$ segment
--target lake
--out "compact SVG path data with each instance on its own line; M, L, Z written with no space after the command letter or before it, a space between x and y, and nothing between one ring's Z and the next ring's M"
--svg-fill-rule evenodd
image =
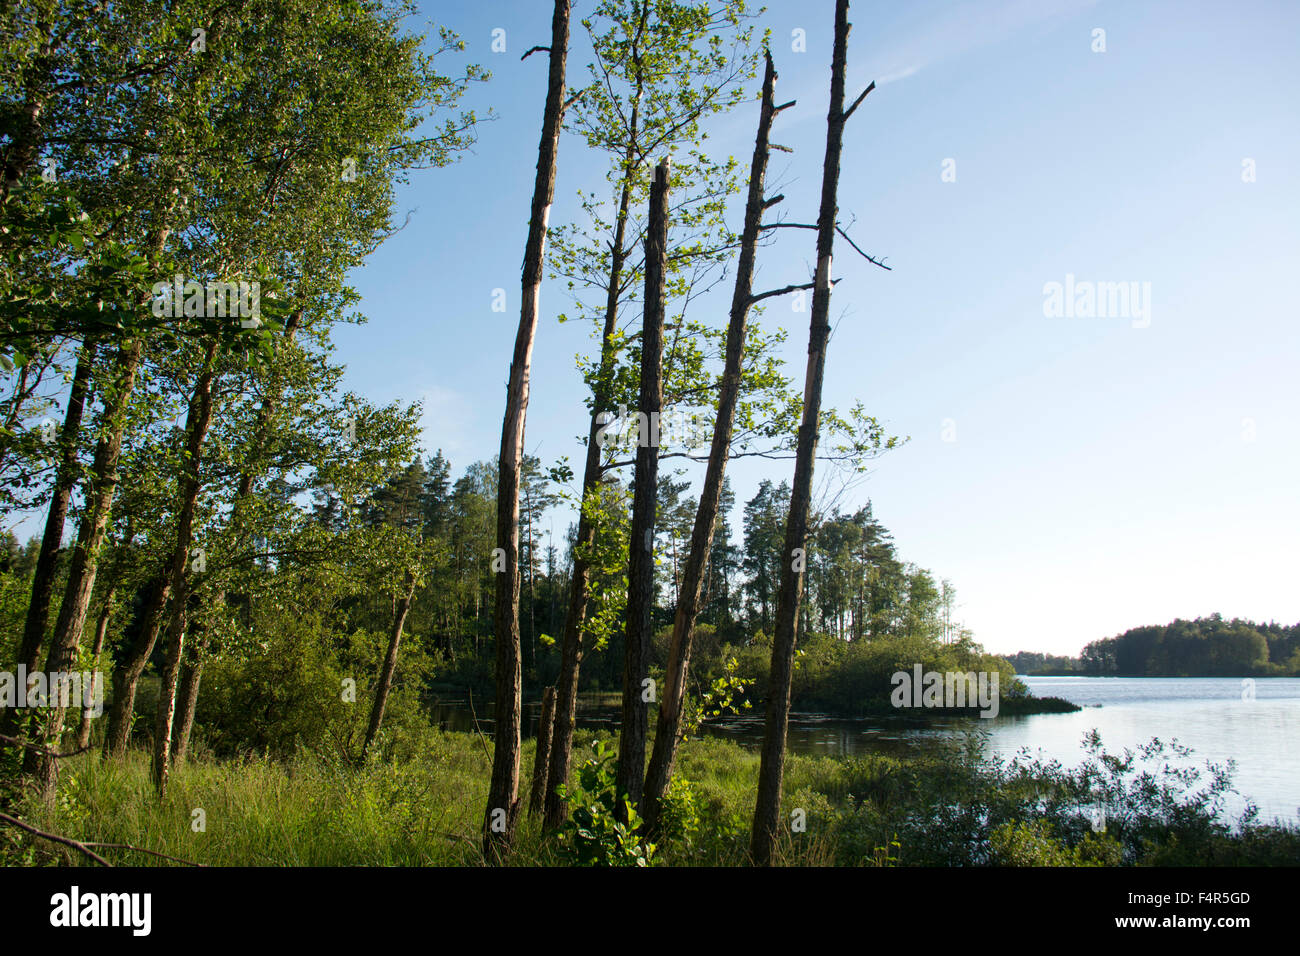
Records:
M1260 808L1260 820L1282 819L1300 823L1300 678L1258 678L1251 686L1232 678L1156 678L1020 677L1035 695L1061 697L1085 708L1077 713L978 718L883 718L843 719L815 713L794 713L790 722L788 748L800 754L846 755L879 752L894 754L914 748L961 741L972 734L985 734L988 752L1006 758L1027 747L1031 754L1074 766L1082 760L1081 740L1087 731L1096 728L1108 753L1136 747L1155 736L1165 742L1174 739L1193 750L1195 763L1237 761L1234 785L1244 799L1230 803L1230 812L1237 814L1248 797ZM701 731L757 750L763 738L762 713L708 722ZM578 723L584 727L617 730L619 709L607 698L580 700ZM472 730L474 721L464 701L447 701L435 707L435 716L446 730ZM490 734L491 703L478 705L479 727ZM535 733L539 705L526 705L526 733Z

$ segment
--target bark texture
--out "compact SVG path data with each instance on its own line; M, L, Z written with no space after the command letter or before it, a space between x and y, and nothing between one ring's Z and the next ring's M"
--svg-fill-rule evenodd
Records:
M633 512L630 529L622 714L616 785L633 807L639 807L644 780L646 738L648 730L648 703L643 685L648 674L653 626L654 586L654 558L653 549L659 449L658 421L662 410L663 373L662 368L669 179L670 161L666 158L657 165L651 187L645 249L646 259L638 418L640 424L634 474Z
M829 325L831 285L830 273L837 212L837 191L845 113L843 107L848 33L848 0L837 0L827 135L817 233L817 269L811 316L803 411L798 437L795 468L781 567L765 724L756 806L751 838L751 854L756 865L770 865L780 823L781 795L790 703L791 676L797 637L797 624L803 586L811 489L817 442Z
M711 550L740 390L747 322L751 307L754 264L765 202L764 193L771 127L776 111L774 96L776 74L770 53L766 55L758 128L755 140L738 263L725 345L725 354L716 421L673 624L663 686L660 690L655 740L647 773L641 811L649 831L657 826L660 807L669 789L679 743L695 623L700 609L709 555Z
M493 769L483 827L483 853L489 862L501 862L512 845L520 807L519 790L522 715L519 610L519 486L529 388L531 357L535 338L547 228L555 184L556 162L563 115L570 9L569 0L556 0L553 13L548 86L528 235L522 269L521 313L510 371L500 451L497 511L497 547L504 558L504 569L496 576L494 618L496 654L496 686Z

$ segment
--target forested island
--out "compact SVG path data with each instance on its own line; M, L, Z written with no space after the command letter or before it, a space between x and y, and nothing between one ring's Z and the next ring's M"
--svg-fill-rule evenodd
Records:
M1218 613L1193 620L1178 619L1166 625L1134 627L1119 635L1089 643L1077 658L1032 652L1019 652L1008 657L1018 673L1029 675L1071 675L1137 677L1300 677L1300 624L1286 626L1271 622L1263 624L1241 619L1226 620Z

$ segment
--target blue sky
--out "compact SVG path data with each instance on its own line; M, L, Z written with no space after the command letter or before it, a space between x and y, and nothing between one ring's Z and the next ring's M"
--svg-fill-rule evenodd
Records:
M909 444L882 457L845 503L846 511L870 498L903 556L956 585L960 618L990 650L1075 653L1086 643L1135 626L1212 613L1294 623L1300 616L1295 549L1300 537L1300 402L1295 281L1300 254L1299 6L1292 3L1103 3L1014 0L859 3L850 12L849 95L879 81L846 130L839 206L856 242L894 267L883 273L838 244L825 403L845 408L858 399ZM496 453L519 302L519 276L545 85L546 59L518 55L549 37L549 2L427 2L423 18L456 30L493 79L473 90L466 105L495 112L472 152L450 169L417 172L399 194L396 219L414 215L353 277L370 323L336 334L348 386L376 401L423 401L426 448L443 448L456 471ZM791 222L815 219L824 141L833 7L831 0L772 1L760 23L771 29L780 100L799 99L777 122L773 138L796 152L775 155L769 173ZM589 328L554 320L570 303L561 282L546 282L534 362L526 446L545 461L580 458L587 417L573 355L590 349ZM1150 283L1149 319L1045 317L1044 284L1074 281ZM575 191L600 181L604 162L572 135L562 140L552 225L577 216ZM760 253L757 289L809 280L813 234L789 230ZM748 164L757 110L751 102L715 126L709 143ZM787 326L790 373L801 381L808 317L773 299L763 322ZM792 462L734 461L728 471L741 503L764 477L790 479ZM576 0L572 82L589 59L577 21L594 3ZM724 324L729 285L692 314ZM506 30L507 53L490 52L493 28ZM507 290L507 312L491 311L493 289ZM791 51L792 30L806 30L807 52ZM1093 52L1095 29L1105 30L1105 52ZM1243 182L1243 160L1253 160L1256 181ZM555 514L557 537L570 518Z

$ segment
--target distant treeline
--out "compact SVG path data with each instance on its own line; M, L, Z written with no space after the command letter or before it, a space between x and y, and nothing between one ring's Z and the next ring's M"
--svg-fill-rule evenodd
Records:
M1300 624L1286 626L1271 622L1263 624L1241 619L1226 620L1218 614L1191 620L1178 619L1167 625L1139 627L1087 645L1078 658L1022 651L1008 657L1020 675L1073 673L1116 676L1173 677L1228 676L1300 676Z

